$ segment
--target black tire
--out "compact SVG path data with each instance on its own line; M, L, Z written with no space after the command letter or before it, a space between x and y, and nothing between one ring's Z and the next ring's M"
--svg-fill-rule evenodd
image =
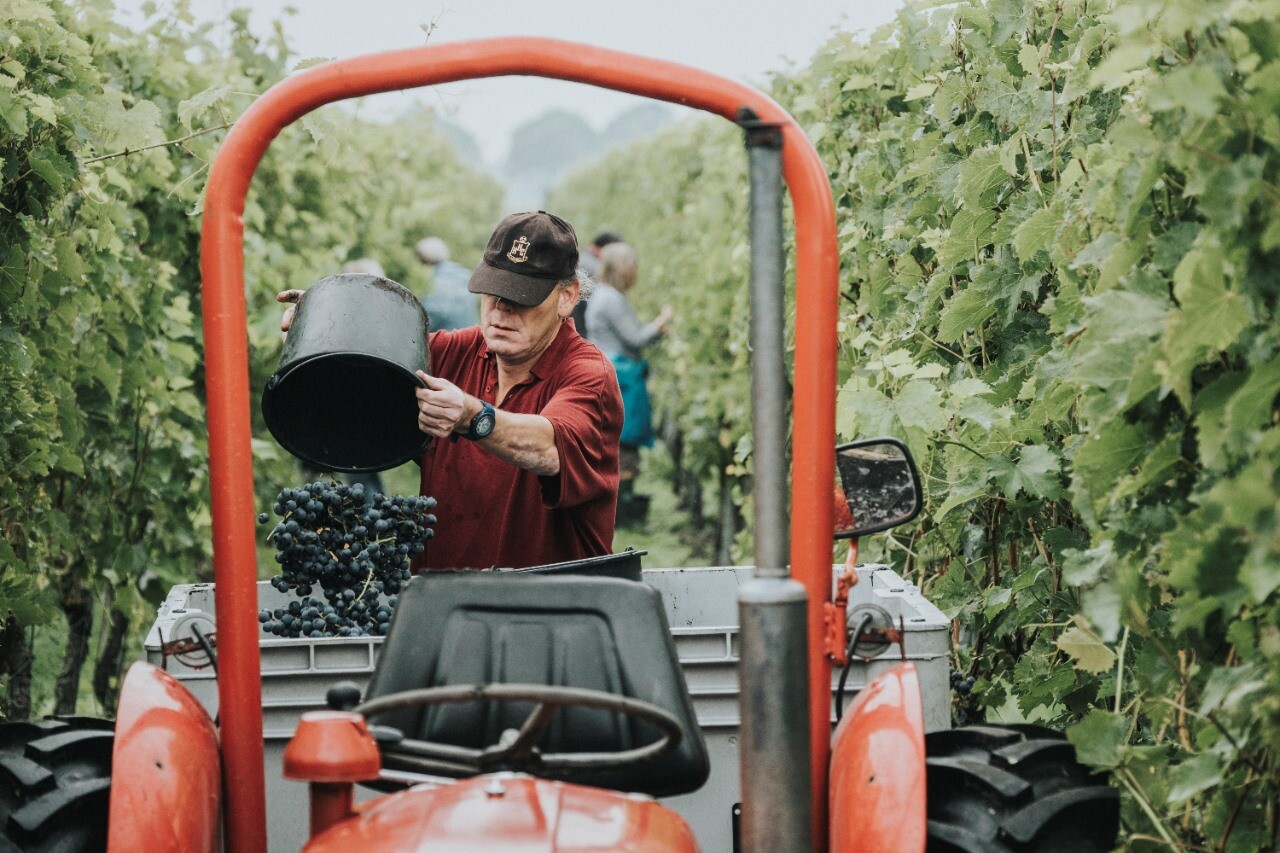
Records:
M926 735L927 777L928 853L1100 853L1114 849L1119 827L1119 792L1076 760L1074 748L1061 734L1039 726L1017 726L976 726L936 732Z
M76 853L106 850L112 749L114 738L112 721L90 718L70 717L0 725L0 853Z

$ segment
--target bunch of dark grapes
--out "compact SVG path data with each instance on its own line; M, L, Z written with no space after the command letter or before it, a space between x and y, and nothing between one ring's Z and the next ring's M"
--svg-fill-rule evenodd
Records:
M302 597L281 608L258 612L263 631L280 637L307 638L385 635L401 588L410 580L409 559L422 553L437 518L428 512L437 505L433 497L389 496L367 492L360 484L349 486L331 482L318 482L281 490L272 510L280 519L269 537L274 542L281 573L270 580L280 592L292 591ZM271 516L262 512L258 522L266 524Z
M972 675L967 677L961 672L954 669L950 671L950 681L952 689L962 696L966 696L971 692L976 680Z

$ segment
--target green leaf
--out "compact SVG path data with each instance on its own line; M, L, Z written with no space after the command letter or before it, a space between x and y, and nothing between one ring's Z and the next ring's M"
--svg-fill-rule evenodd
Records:
M1104 642L1077 617L1074 625L1063 632L1056 641L1056 646L1073 661L1077 669L1096 674L1114 667L1116 662L1116 655Z
M42 120L52 126L57 126L59 122L58 111L53 99L45 95L34 94L27 99L27 109L30 114Z
M1095 708L1078 723L1067 730L1067 738L1075 748L1078 761L1097 770L1110 770L1119 766L1123 757L1130 724L1126 717Z
M1007 497L1013 498L1022 492L1034 497L1045 497L1056 499L1063 494L1058 480L1059 458L1049 449L1039 445L1029 445L1022 449L1017 464L1003 456L989 457L987 464L990 477Z
M335 57L310 57L298 61L294 65L291 70L295 72L301 71L332 61Z
M1135 81L1144 72L1151 50L1147 44L1128 42L1120 45L1110 52L1106 58L1094 69L1090 77L1090 85L1108 92L1123 87Z
M939 322L938 339L945 343L959 342L965 333L980 328L996 311L998 306L991 301L985 293L975 289L969 289L961 292L946 304Z
M55 193L62 194L66 187L66 178L70 178L71 170L65 159L39 151L33 151L28 154L28 163L32 171L47 183Z
M149 100L140 100L130 108L123 108L117 104L109 109L106 116L105 126L110 146L120 150L133 150L163 140L163 120L159 108Z
M1186 801L1201 792L1216 786L1222 782L1225 768L1221 757L1211 752L1202 752L1177 766L1167 800L1170 805L1176 805Z
M194 129L192 120L215 105L224 101L234 90L230 84L223 84L209 87L191 98L182 101L178 104L177 115L182 125L189 131Z
M1063 493L1059 479L1060 467L1060 459L1057 453L1042 445L1032 444L1024 447L1020 452L1017 467L1020 487L1033 497L1039 497L1056 501Z
M1039 252L1048 250L1056 233L1062 222L1062 209L1058 203L1046 208L1038 210L1022 223L1014 232L1013 245L1018 257L1025 261L1029 261Z
M1238 295L1227 288L1224 273L1227 262L1220 246L1211 246L1191 250L1179 265L1174 275L1174 294L1180 303L1180 310L1174 312L1166 328L1162 343L1163 360L1156 365L1157 370L1185 407L1191 408L1191 372L1199 364L1232 344L1250 322L1249 311Z
M1021 67L1028 76L1034 75L1038 73L1041 57L1040 48L1033 44L1028 42L1023 44L1018 53L1018 60Z
M928 82L924 82L911 87L906 91L904 100L908 102L925 99L932 96L937 87L936 83Z
M1093 432L1083 437L1077 447L1073 460L1074 473L1091 496L1095 507L1105 502L1112 486L1121 478L1129 475L1148 445L1145 431L1141 426L1129 424L1118 424L1104 431Z
M1106 570L1114 561L1114 543L1110 540L1105 540L1097 546L1088 550L1068 549L1063 552L1063 563L1062 576L1063 582L1071 586L1085 586L1093 584L1105 576Z
M1203 62L1170 70L1148 88L1148 102L1153 112L1184 110L1191 115L1207 119L1217 114L1219 101L1228 94L1219 75Z
M1000 149L996 146L986 146L973 152L963 164L960 171L960 179L955 192L955 199L962 207L973 210L990 208L994 206L998 190L1008 184L1009 177L1000 161Z

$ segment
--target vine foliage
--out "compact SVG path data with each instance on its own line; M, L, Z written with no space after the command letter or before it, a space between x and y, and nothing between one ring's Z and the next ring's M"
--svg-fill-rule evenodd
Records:
M956 700L957 719L1031 720L1064 727L1085 761L1110 772L1123 793L1129 849L1274 850L1280 831L1280 389L1280 5L1272 0L1136 0L1132 2L968 0L938 8L913 3L867 40L839 34L804 68L774 81L774 94L804 125L830 170L842 246L838 430L844 438L890 434L906 439L922 463L928 500L923 524L867 545L873 556L891 558L955 619L954 666L977 678L972 696ZM617 227L635 241L646 269L636 299L677 305L677 325L655 378L707 464L750 465L746 411L743 153L737 135L700 123L633 146L572 177L560 195L570 220Z
M207 169L227 128L258 94L290 71L289 51L278 29L269 38L254 37L242 10L216 29L194 21L185 3L165 4L138 33L114 24L112 5L102 0L6 0L0 27L0 472L0 616L5 617L0 668L6 688L1 708L7 716L91 710L110 713L120 668L135 657L156 605L173 584L209 578L209 522L198 261L200 214ZM361 106L323 109L281 135L260 167L246 209L246 271L253 387L260 388L279 358L277 289L308 286L356 257L376 256L392 276L421 292L429 284L411 249L426 234L442 235L461 257L478 256L501 204L500 186L460 162L427 113L374 123ZM269 440L254 440L262 505L299 471Z

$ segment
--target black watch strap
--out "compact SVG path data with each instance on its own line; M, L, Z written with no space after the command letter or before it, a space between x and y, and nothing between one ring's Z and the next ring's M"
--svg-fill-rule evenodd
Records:
M463 437L473 441L477 441L490 435L496 423L496 411L493 405L481 400L481 412L473 417L468 430Z

